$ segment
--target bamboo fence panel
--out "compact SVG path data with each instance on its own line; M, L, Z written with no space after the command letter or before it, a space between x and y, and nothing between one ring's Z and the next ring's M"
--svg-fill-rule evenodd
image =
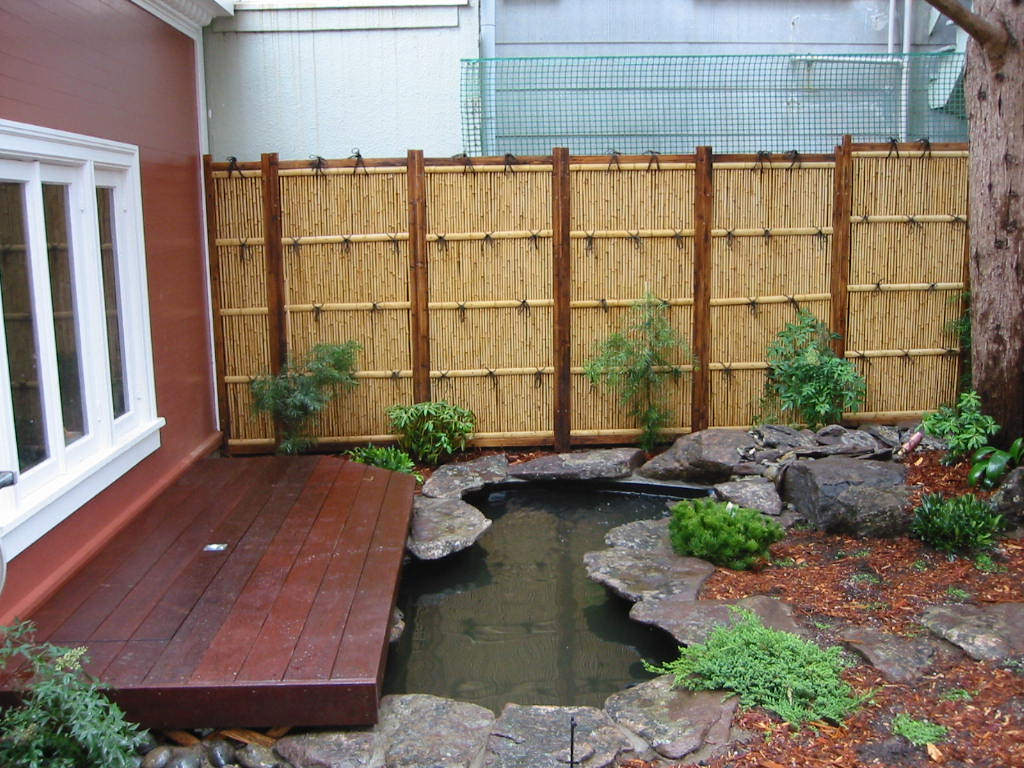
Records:
M434 168L426 169L426 193L428 240L431 393L434 400L449 400L471 409L477 415L479 434L519 433L546 440L552 435L552 386L550 373L536 374L552 366L552 200L551 165L543 165L524 172L493 166L457 174Z

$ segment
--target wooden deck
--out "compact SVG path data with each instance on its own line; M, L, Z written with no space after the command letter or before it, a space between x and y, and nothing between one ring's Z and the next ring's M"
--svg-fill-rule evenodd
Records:
M358 725L376 722L390 619L405 548L414 484L413 478L329 456L203 459L151 505L30 617L39 626L38 639L68 646L87 646L91 660L86 669L113 687L112 695L132 719L151 727L314 725ZM0 705L11 701L11 680L1 679Z

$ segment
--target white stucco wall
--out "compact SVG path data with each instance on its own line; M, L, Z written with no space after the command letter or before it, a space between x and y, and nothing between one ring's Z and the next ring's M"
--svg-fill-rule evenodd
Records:
M478 0L336 0L331 7L279 8L273 3L237 3L234 18L217 20L204 32L211 154L219 160L231 154L242 160L258 159L261 152L278 152L283 159L299 159L314 155L333 158L348 157L356 148L366 157L403 157L408 149L422 149L429 155L450 155L461 151L459 107L459 60L478 56Z

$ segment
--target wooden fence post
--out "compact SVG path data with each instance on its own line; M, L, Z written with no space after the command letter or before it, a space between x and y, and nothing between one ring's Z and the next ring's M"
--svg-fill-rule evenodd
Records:
M554 310L553 315L554 417L554 449L562 453L570 448L571 412L571 267L571 212L569 154L568 148L554 148L553 153L552 179L553 283Z
M222 448L226 450L230 427L227 392L223 324L221 313L221 277L219 255L216 244L217 232L217 201L212 169L212 157L208 154L203 156L203 164L206 222L209 267L211 314L216 379L215 384L218 403L218 422L222 437Z
M710 361L711 337L710 308L712 230L714 206L712 147L697 147L694 187L694 247L693 278L693 349L695 357L695 365L692 378L691 431L706 429L710 422L710 380L708 366Z
M277 153L264 153L261 157L261 173L263 204L263 244L266 273L266 290L268 310L268 323L271 373L277 375L288 358L287 321L285 306L285 290L283 256L281 233L281 211Z
M424 157L422 150L408 150L407 162L410 285L410 322L413 387L413 402L422 402L431 400L430 367L429 292L427 244L427 218Z
M849 284L852 248L852 230L851 226L853 171L851 135L844 135L841 145L837 146L835 152L832 249L830 268L830 329L840 336L832 341L833 350L841 359L845 354L847 342L849 311Z

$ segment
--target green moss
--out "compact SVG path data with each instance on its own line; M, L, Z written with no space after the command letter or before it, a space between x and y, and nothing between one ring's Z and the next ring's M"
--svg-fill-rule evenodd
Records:
M891 725L892 734L902 736L916 746L939 743L947 737L947 728L925 719L919 720L914 719L904 713L896 714Z

